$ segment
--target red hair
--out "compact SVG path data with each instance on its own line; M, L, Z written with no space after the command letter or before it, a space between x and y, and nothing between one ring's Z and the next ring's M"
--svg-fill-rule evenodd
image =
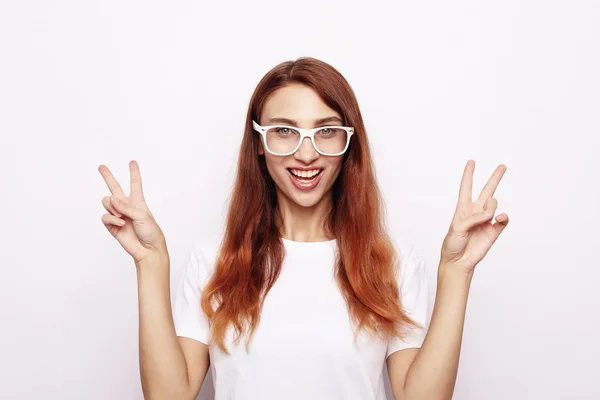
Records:
M336 239L339 251L335 268L336 280L347 304L349 314L356 325L355 337L362 328L384 337L391 335L404 337L397 328L399 323L422 327L403 313L397 281L398 254L385 228L383 204L375 176L365 128L354 92L344 77L332 66L315 58L303 57L293 61L282 62L267 73L258 84L250 100L237 168L237 175L228 212L225 231L213 274L202 292L201 307L211 321L211 341L228 354L225 344L225 333L230 323L234 326L237 342L245 331L247 335L246 350L259 322L264 298L278 278L284 257L284 249L276 218L277 212L276 187L266 168L265 158L259 155L260 137L252 128L252 120L260 121L260 116L266 100L275 90L292 83L304 84L315 90L326 104L341 115L345 125L354 127L354 133L349 147L344 156L341 172L332 186L332 206L328 213L326 226Z

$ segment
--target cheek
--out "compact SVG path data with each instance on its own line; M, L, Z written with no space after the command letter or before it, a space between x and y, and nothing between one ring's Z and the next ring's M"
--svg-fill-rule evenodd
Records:
M267 153L265 156L265 160L268 172L273 180L277 182L277 181L281 180L281 177L284 177L287 171L285 169L281 164L281 160L275 159L270 155Z
M330 174L329 175L327 184L327 188L331 188L333 184L339 177L342 171L342 161L340 161L336 163L332 163L329 167L328 166Z
M333 170L332 178L335 174L335 178L337 178L337 177L341 171L342 167L342 162L343 160L341 158L335 162L332 162L329 166L329 168L332 172Z

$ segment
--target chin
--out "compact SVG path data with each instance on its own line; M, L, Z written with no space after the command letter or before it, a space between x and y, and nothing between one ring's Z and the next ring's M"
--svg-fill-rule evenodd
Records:
M292 201L298 205L305 208L310 208L316 206L322 199L323 198L322 193L318 193L320 194L301 194L292 198Z
M316 190L308 192L303 192L296 189L293 185L290 187L285 186L285 190L278 189L279 195L283 195L289 202L295 205L305 208L310 208L316 206L321 201L322 201L325 194L322 190Z

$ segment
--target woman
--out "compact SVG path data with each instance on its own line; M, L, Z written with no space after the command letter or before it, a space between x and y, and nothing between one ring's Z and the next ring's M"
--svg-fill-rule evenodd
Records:
M491 223L498 202L492 196L507 167L500 164L475 203L471 198L474 162L469 161L464 170L456 212L441 250L436 301L429 325L427 276L423 257L401 238L387 233L363 120L354 94L344 77L329 64L307 57L277 65L260 81L250 101L234 189L224 235L201 241L194 247L171 307L169 284L169 257L164 237L145 203L138 164L130 161L131 193L128 198L105 165L98 167L113 195L102 200L108 212L101 218L107 228L134 259L138 275L140 318L140 359L142 386L146 398L195 399L210 364L217 399L385 399L382 371L385 360L395 399L449 399L453 394L468 292L474 269L509 222L507 214L501 214Z

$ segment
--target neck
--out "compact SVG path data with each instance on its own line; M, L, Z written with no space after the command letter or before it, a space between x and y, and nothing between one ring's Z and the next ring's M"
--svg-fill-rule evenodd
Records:
M278 192L278 228L284 238L295 241L304 242L309 242L326 241L334 239L333 234L327 229L327 217L332 205L332 192L330 191L316 204L310 207L304 207L300 205Z

